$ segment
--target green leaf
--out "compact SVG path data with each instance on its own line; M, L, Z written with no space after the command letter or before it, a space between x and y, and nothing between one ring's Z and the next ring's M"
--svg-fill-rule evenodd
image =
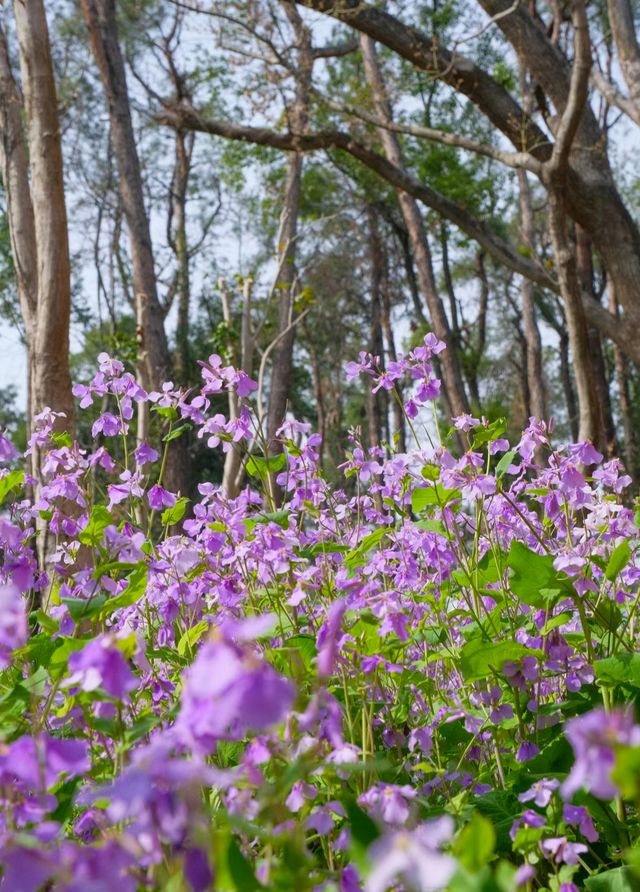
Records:
M83 620L90 619L98 615L102 610L108 600L107 594L101 594L93 597L89 600L73 597L66 597L59 599L67 608L72 618L76 624Z
M506 565L511 569L510 586L514 594L522 601L532 607L547 608L555 604L560 597L571 597L576 594L568 577L554 568L552 555L541 555L534 552L522 543L514 540L511 545Z
M614 768L612 772L612 780L618 787L625 798L632 800L640 799L640 747L626 746L620 746L616 748Z
M288 529L290 513L286 508L278 511L257 515L244 519L245 526L248 534L257 524L275 523L285 529Z
M596 677L601 684L607 686L625 685L640 689L640 653L623 653L594 662L594 669Z
M503 641L491 642L478 638L466 643L462 648L460 654L460 669L466 681L481 679L489 676L495 671L500 671L505 662L517 660L526 655L535 655L537 652L515 641Z
M253 892L264 888L258 881L249 863L240 849L235 839L232 837L229 842L227 853L227 858L228 870L237 892Z
M495 471L496 479L500 480L507 472L517 454L517 449L513 449L504 454L496 466Z
M246 466L246 470L249 476L265 479L270 473L274 473L285 469L287 465L287 455L283 452L268 458L261 456L251 456L247 459Z
M504 790L493 790L472 799L472 804L479 813L490 820L496 835L496 846L499 851L511 853L512 849L510 830L514 821L521 813L522 807L514 793Z
M146 591L148 575L148 568L146 564L140 563L132 572L128 578L128 586L118 595L107 599L104 603L104 608L101 612L101 618L105 618L117 610L134 604L143 596Z
M585 889L589 892L640 892L640 881L631 868L624 866L592 876L585 880Z
M179 655L184 656L188 648L191 649L193 646L209 628L209 622L201 621L190 628L182 635L178 643L177 648Z
M616 547L609 558L605 570L605 576L608 581L613 582L631 559L631 550L628 541L625 540Z
M182 497L177 499L176 503L171 507L166 509L161 516L161 521L164 526L171 526L178 523L184 516L189 499L185 497Z
M374 821L362 810L354 799L350 797L346 797L343 801L351 829L351 833L353 841L363 848L367 848L380 836L378 828Z
M11 471L0 479L0 505L2 504L9 493L18 489L23 485L25 475L23 470L18 469Z
M162 438L162 443L168 443L178 438L188 431L192 429L192 425L185 423L175 428L169 433Z
M490 820L483 816L478 812L474 812L468 824L462 829L453 846L453 852L464 866L473 873L477 873L480 869L492 859L496 844L496 833Z
M352 569L363 564L367 553L380 543L387 534L395 532L393 527L379 527L362 538L357 547L353 549L345 555L345 563L348 568Z
M66 672L68 659L73 652L80 650L87 644L86 640L65 637L56 639L59 643L51 658L49 665L49 672L52 678L59 678Z
M104 531L106 527L113 523L113 519L106 506L100 505L94 505L91 511L88 522L85 527L79 534L79 541L83 544L96 547L101 543Z
M438 484L427 487L419 487L413 490L411 496L411 502L412 510L415 514L419 514L426 508L432 506L443 506L456 499L460 498L460 490L453 488L446 488Z

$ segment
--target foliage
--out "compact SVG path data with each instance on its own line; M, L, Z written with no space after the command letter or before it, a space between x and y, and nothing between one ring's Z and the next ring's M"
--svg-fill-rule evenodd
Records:
M403 407L416 444L407 454L364 449L355 434L343 470L355 495L328 485L319 468L319 437L304 423L288 420L279 431L283 453L259 454L264 438L252 405L255 382L214 355L204 364L199 389L146 394L121 362L102 353L97 375L74 388L83 408L98 403L89 451L58 431L62 420L47 410L35 419L29 448L41 450L43 480L30 482L36 501L24 497L16 450L0 437L2 581L0 586L1 888L11 890L99 888L257 890L383 890L637 889L640 729L633 716L640 689L637 652L638 532L632 511L619 501L628 481L616 460L605 463L589 442L554 448L546 424L532 422L512 449L503 435L505 424L461 415L432 441L426 415L440 388L431 364L443 346L429 333L422 344L384 369L366 352L346 367L348 379L364 376L375 390L409 393ZM209 482L199 484L199 501L190 505L162 486L167 453L187 423L212 450L245 449L250 485L232 501ZM136 414L145 403L166 424L156 445L132 442ZM240 400L239 416L229 421L212 402L233 389ZM52 544L44 571L35 555L46 522ZM469 448L457 458L447 445L456 430Z

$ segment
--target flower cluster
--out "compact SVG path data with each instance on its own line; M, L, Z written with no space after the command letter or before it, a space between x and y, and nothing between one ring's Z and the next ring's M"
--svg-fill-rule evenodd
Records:
M422 345L388 365L363 352L346 373L392 393L402 403L416 446L404 454L355 442L344 466L344 489L329 486L320 468L318 435L306 424L288 418L278 433L283 450L276 459L259 456L259 427L251 402L255 382L214 355L201 364L202 386L187 393L171 385L148 394L118 360L101 353L95 378L73 388L82 408L94 412L91 449L59 433L62 419L46 409L34 421L28 453L39 457L38 477L25 479L14 446L0 433L0 889L7 892L80 889L359 892L544 888L557 892L586 888L633 888L635 859L624 854L640 840L640 729L633 710L640 688L637 617L640 573L638 522L625 497L630 481L617 460L605 462L589 442L554 447L552 427L533 418L513 448L505 438L505 424L467 415L453 419L451 437L429 438L425 414L438 395L437 358L444 346L429 334ZM212 448L240 450L247 486L233 499L211 482L201 483L196 501L173 491L165 475L168 452L187 425ZM149 441L134 441L137 413L153 411ZM217 411L227 392L235 402L229 418Z

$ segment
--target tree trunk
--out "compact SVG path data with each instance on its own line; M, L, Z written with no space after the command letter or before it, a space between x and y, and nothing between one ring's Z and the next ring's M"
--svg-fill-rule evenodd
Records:
M140 344L138 360L141 380L146 390L157 389L170 377L170 357L163 322L163 315L157 292L150 228L145 206L141 171L133 127L123 58L118 39L115 0L80 0L89 31L94 54L104 87L111 128L111 139L119 173L119 189L130 241L138 336ZM189 467L184 438L173 441L169 450L166 472L166 483L172 490L186 493L189 489Z
M292 326L293 316L294 288L296 276L295 261L303 159L300 153L290 153L288 157L284 200L278 233L278 275L275 288L278 296L278 319L277 336L279 340L274 349L268 410L267 433L270 450L277 451L276 432L284 420L291 387L295 330Z
M173 208L172 216L173 226L172 244L177 263L177 307L176 350L174 368L177 381L182 385L188 385L192 359L190 350L189 331L190 286L190 270L186 214L187 198L194 134L176 130L175 139L175 163L171 197Z
M379 238L379 261L381 265L380 288L380 296L381 326L386 344L386 353L389 361L397 362L397 353L393 328L391 290L389 275L388 255L382 242ZM389 394L391 412L393 419L393 436L395 448L400 452L406 452L406 443L403 404L402 406L403 392L402 381L397 381L394 392Z
M529 407L532 414L537 420L545 420L547 415L542 357L542 343L535 312L534 285L530 280L522 279L522 313L524 334L526 345L526 371L529 399ZM533 213L530 188L527 173L523 170L518 170L521 235L523 245L530 252L535 251L535 239Z
M588 324L588 334L593 372L599 399L602 410L605 440L604 446L607 456L612 457L616 452L616 434L611 405L609 385L607 378L600 334L594 326ZM593 300L597 300L593 282L593 269L591 243L588 235L583 228L576 225L576 261L579 280L583 291L590 295Z
M369 229L371 281L370 290L370 321L369 352L374 356L379 357L379 362L384 365L384 347L381 318L382 314L381 286L382 280L381 247L377 216L372 207L367 206L367 216ZM380 445L382 434L384 415L382 392L373 393L369 382L367 380L367 401L368 443L370 447L375 447Z
M277 252L278 260L278 276L277 287L279 295L277 344L274 350L268 411L267 434L271 450L280 448L275 440L275 433L284 420L291 387L295 330L292 326L293 316L294 288L296 276L295 265L303 157L301 153L291 152L288 158L284 199L278 234ZM285 2L283 8L291 24L296 39L297 63L295 70L295 95L293 104L288 113L290 130L295 133L304 133L308 122L309 96L313 65L311 35L294 4Z
M3 139L6 170L4 178L8 196L12 246L23 310L32 315L30 321L25 320L29 352L31 415L45 407L64 412L67 417L55 425L74 433L74 409L69 368L69 330L71 298L68 234L64 189L63 166L57 99L47 24L42 0L15 1L14 7L24 98L24 112L28 136L28 153L20 121L19 96L9 68L5 40L2 50L3 94L6 86L9 92L3 98ZM27 153L31 184L25 171Z
M441 357L444 378L451 408L454 415L466 414L469 409L455 344L441 298L437 292L432 272L432 262L425 227L416 200L404 191L398 190L397 195L414 254L419 284L427 305L435 335L446 344L447 349ZM392 116L385 85L378 60L374 41L362 33L360 40L367 80L373 95L378 117L385 122L391 121ZM387 159L398 168L405 169L400 144L396 134L384 127L379 127L379 134Z
M577 271L575 254L571 246L567 231L567 222L562 194L552 189L549 194L549 212L550 230L553 246L558 278L562 294L567 323L578 397L578 414L579 418L578 435L579 440L590 440L598 449L604 445L604 435L602 413L591 358L587 327L582 300L580 283Z
M636 442L628 375L627 362L626 358L618 346L614 343L613 348L615 371L618 388L619 407L623 431L624 455L627 472L636 478L636 459L637 455ZM614 288L610 283L608 287L609 303L609 311L619 317L619 311Z

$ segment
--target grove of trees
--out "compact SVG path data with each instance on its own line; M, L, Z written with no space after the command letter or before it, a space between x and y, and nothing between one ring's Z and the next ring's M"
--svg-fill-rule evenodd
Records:
M640 53L633 0L368 3L357 0L236 0L232 2L127 0L16 0L1 11L0 96L3 243L2 312L7 324L18 325L29 357L26 421L45 406L66 413L65 426L73 425L70 368L87 367L101 349L126 349L141 385L153 390L169 379L188 388L198 377L197 359L216 348L257 376L269 440L291 406L321 432L323 457L340 460L340 436L353 424L362 426L371 445L407 437L401 413L384 394L370 400L342 381L342 364L361 347L392 359L429 329L448 346L441 359L446 414L506 415L515 430L529 417L553 417L560 433L622 456L633 476L637 473L640 244L634 155L640 116ZM198 479L198 444L183 437L168 470L175 488L187 493ZM225 481L233 490L242 471L229 460Z

